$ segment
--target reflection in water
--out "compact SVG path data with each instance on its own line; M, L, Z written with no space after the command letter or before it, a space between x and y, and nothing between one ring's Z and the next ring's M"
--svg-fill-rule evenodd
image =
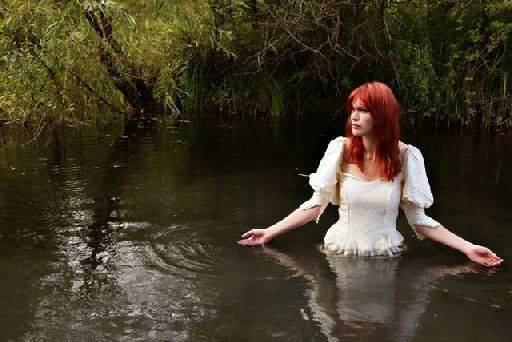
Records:
M413 336L421 318L428 305L428 288L445 276L451 276L475 271L470 264L460 266L416 268L409 265L401 266L402 257L383 258L342 257L331 254L304 255L304 251L284 252L272 247L266 247L262 250L282 265L288 268L298 276L306 277L310 285L307 294L310 311L309 315L304 313L306 320L311 319L318 323L322 332L329 341L364 340L387 340L394 341L402 339L408 340Z
M23 335L25 339L76 339L103 339L112 340L125 338L145 340L155 338L178 340L186 338L189 328L184 319L184 312L193 312L189 306L196 301L192 295L195 284L180 278L173 278L167 270L167 265L155 247L156 243L150 238L152 231L158 229L160 235L169 230L147 222L130 220L132 214L123 198L131 180L131 173L144 166L146 155L140 148L148 148L140 136L115 139L98 166L91 167L83 160L76 161L68 156L66 148L61 144L60 137L55 135L53 161L47 172L59 191L59 202L60 221L53 231L60 261L54 263L54 271L42 279L41 287L51 290L39 301L30 330ZM55 217L55 210L47 214Z

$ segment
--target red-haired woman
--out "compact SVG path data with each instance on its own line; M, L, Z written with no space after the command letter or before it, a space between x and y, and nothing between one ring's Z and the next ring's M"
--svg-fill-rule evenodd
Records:
M377 256L397 256L403 249L403 237L396 229L396 220L400 206L404 211L408 222L420 239L427 237L452 247L466 254L468 258L483 265L492 266L500 264L503 260L486 247L475 245L459 237L425 214L424 209L430 207L433 202L433 198L428 181L421 152L414 146L405 144L399 141L399 130L398 115L401 107L389 87L379 82L371 82L354 89L348 98L347 105L350 115L346 125L346 137L338 137L330 142L316 172L311 174L309 182L314 191L313 196L283 220L265 229L253 229L243 234L239 244L244 245L253 245L264 244L279 235L301 226L314 219L318 221L328 203L339 205L339 220L329 228L324 238L324 251L344 255Z

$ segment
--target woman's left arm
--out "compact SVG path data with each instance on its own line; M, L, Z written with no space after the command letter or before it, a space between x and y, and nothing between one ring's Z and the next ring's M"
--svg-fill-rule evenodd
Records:
M502 263L503 259L498 256L488 248L478 245L472 244L471 242L467 241L448 230L444 226L440 225L435 228L421 225L414 225L415 230L422 235L431 239L437 241L460 251L466 255L471 260L486 266L496 266Z

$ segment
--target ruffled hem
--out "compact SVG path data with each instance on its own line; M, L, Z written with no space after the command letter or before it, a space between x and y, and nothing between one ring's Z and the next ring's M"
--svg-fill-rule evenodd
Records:
M334 254L338 256L357 256L374 257L378 256L391 257L399 256L406 248L403 244L403 236L397 231L391 233L387 233L371 242L367 239L363 242L351 239L348 239L344 241L329 241L328 234L324 240L323 251L330 254Z
M403 204L402 207L404 210L405 215L409 224L412 228L417 238L421 240L425 239L425 236L421 234L416 230L415 225L419 225L430 228L430 229L434 229L441 225L439 222L426 215L423 208L414 207L408 204L407 205Z
M318 224L320 216L322 215L329 202L321 192L317 191L315 191L312 197L308 200L303 203L298 207L303 210L304 210L312 208L316 206L320 206L320 211L314 221Z

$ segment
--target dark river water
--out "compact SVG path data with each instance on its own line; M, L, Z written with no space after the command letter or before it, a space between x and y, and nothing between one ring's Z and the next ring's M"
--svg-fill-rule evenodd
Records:
M314 122L263 121L255 123L183 122L178 127L164 126L127 133L112 130L109 134L77 130L42 138L26 147L6 138L0 148L0 340L141 341L160 340L183 341L395 341L399 340L430 341L512 341L512 332L512 178L512 138L507 136L412 129L403 131L403 140L422 149L436 203L427 213L454 232L475 243L488 246L505 259L504 266L490 270L470 263L463 255L433 241L418 242L401 214L397 225L410 249L397 258L340 258L325 256L318 248L326 231L337 219L337 207L328 208L318 224L312 222L275 240L265 247L240 247L235 242L246 229L267 227L287 215L312 194L305 177L298 175L313 173L330 140L341 134L341 126L332 121L324 123Z

